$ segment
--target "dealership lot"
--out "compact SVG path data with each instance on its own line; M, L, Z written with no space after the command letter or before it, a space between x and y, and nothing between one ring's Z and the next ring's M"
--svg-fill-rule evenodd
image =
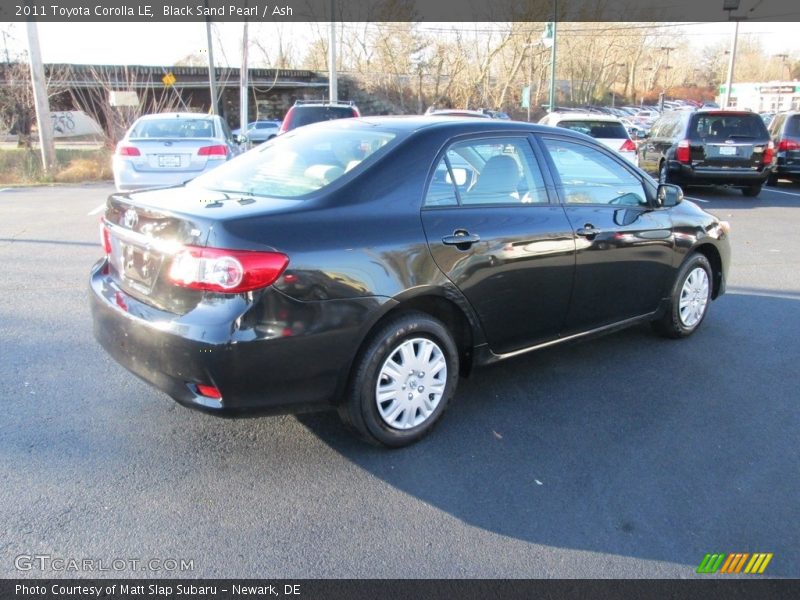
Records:
M101 253L96 210L112 187L105 185L0 190L0 399L0 576L86 576L86 572L16 571L19 555L127 561L125 570L90 573L121 576L338 577L690 577L707 552L774 552L767 575L800 577L800 517L798 369L800 359L800 186L785 184L752 200L733 190L689 191L703 208L732 223L733 258L728 293L712 305L704 326L687 341L667 341L641 327L576 345L543 351L485 369L460 385L458 397L434 435L407 449L394 452L367 447L342 430L334 413L226 421L184 409L113 362L92 339L87 299L88 270ZM139 571L128 568L131 560L192 560L192 572Z

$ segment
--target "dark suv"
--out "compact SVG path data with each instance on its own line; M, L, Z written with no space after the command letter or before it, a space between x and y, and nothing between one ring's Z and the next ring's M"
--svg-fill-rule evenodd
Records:
M638 150L640 167L658 177L660 183L672 183L685 187L692 185L725 185L740 188L745 196L757 196L772 171L774 147L763 121L758 114L744 111L700 110L695 112L679 111L666 113L656 121Z
M773 171L768 178L768 185L777 185L779 178L789 179L795 182L800 182L800 111L789 111L777 114L770 123L769 132L775 148L775 155L773 161Z
M298 101L287 111L277 135L285 133L295 128L313 123L344 118L360 118L360 112L352 101L329 102L325 101Z

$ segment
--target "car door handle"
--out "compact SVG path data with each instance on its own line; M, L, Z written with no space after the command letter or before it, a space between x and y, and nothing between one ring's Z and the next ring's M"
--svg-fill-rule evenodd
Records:
M471 234L465 230L457 230L451 235L447 235L442 238L442 242L446 245L454 245L462 249L468 249L471 245L480 241L479 235L475 234Z
M595 228L592 224L588 223L583 227L576 230L576 234L583 237L593 237L603 232L599 229Z

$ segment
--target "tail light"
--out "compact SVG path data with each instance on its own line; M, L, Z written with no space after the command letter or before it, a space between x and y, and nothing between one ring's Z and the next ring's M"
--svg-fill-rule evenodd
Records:
M772 164L775 152L774 147L774 143L771 141L769 141L764 151L763 156L763 163L766 165Z
M206 156L212 158L226 158L228 154L228 148L224 145L213 145L199 148L198 153L199 156Z
M132 146L128 146L122 145L117 147L117 155L121 156L130 157L140 156L141 154L138 148Z
M214 386L201 384L196 384L196 389L199 394L206 397L213 399L220 400L222 397L221 393L218 388Z
M112 250L109 230L106 226L102 218L101 217L100 224L101 244L103 248L104 252L106 256L110 256Z
M360 118L360 112L357 107L352 107L355 119L356 118Z
M294 117L294 111L292 107L287 113L282 121L278 131L278 135L285 133L291 129L292 122Z
M267 287L276 281L290 263L288 257L281 253L231 250L206 247L187 246L175 255L172 261L168 276L174 285L200 290L227 293L240 293Z
M636 146L632 140L626 139L622 145L619 149L620 152L636 152Z
M685 139L679 142L675 153L675 157L677 161L683 163L687 163L687 164L691 162L691 153L689 140Z
M795 151L800 150L800 143L794 140L784 139L779 141L777 149L778 152L787 151Z

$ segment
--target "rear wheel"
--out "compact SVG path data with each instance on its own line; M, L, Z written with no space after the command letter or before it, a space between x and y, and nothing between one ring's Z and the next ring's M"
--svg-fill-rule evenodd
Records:
M401 447L416 442L431 430L443 413L456 388L459 366L458 350L450 333L441 322L423 313L412 311L387 323L370 338L355 364L347 399L339 408L340 418L369 442L390 447Z
M706 315L711 299L713 288L712 270L706 257L701 254L695 253L688 258L680 269L671 293L669 306L664 316L653 322L654 328L662 335L672 338L680 338L689 336L699 327Z
M742 194L747 197L755 197L759 195L762 189L762 184L757 184L742 188Z
M684 186L680 185L675 181L673 176L670 175L666 161L662 161L662 162L659 168L659 176L658 180L659 184L669 184L678 185L684 190Z

